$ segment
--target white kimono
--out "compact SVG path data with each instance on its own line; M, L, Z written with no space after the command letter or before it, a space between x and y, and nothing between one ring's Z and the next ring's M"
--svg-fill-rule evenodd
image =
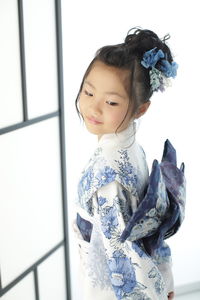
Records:
M116 134L106 134L102 136L94 153L81 175L78 188L77 218L75 221L74 228L77 239L80 255L80 277L83 287L82 298L79 300L119 300L123 299L130 300L166 300L168 292L173 291L173 279L171 271L171 259L170 250L165 241L157 253L151 255L146 251L141 238L140 231L143 225L135 227L132 234L122 243L120 239L125 227L131 216L137 209L138 205L145 195L148 183L149 174L143 149L135 142L135 124L131 122L128 128L121 132ZM148 219L145 228L152 225L152 220Z

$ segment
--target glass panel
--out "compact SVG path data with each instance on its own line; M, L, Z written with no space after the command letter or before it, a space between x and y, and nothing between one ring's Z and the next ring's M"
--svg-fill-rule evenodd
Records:
M26 300L24 299L31 300L35 300L35 295L34 282L33 273L32 273L28 275L23 279L15 286L3 296L2 297L1 299L4 300Z
M18 19L17 0L11 0L9 1L5 0L0 0L0 39L1 43L0 50L0 128L2 128L22 121L22 103L21 84L20 61L19 42Z
M45 254L63 239L63 222L62 211L60 162L59 141L58 118L52 118L52 119L40 122L34 125L0 136L0 226L1 248L1 263L2 281L3 287Z
M38 271L40 298L43 300L52 300L59 299L66 300L66 292L65 273L64 252L64 251L63 247L59 249L39 266Z
M24 1L24 16L25 38L26 67L27 79L27 87L28 109L29 119L41 115L58 110L57 81L56 47L55 17L55 9L53 0L28 0Z

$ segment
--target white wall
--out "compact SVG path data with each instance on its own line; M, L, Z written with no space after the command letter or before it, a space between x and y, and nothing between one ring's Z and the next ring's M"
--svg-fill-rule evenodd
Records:
M198 188L199 146L198 140L199 116L199 62L198 55L200 46L199 39L199 16L198 1L175 1L145 0L141 1L129 0L124 1L110 0L95 1L91 0L77 0L71 1L63 0L64 75L67 141L68 139L67 150L69 208L72 212L76 191L76 185L79 174L96 144L96 138L87 133L80 123L75 111L74 102L85 70L97 49L104 45L122 42L127 32L131 27L138 26L153 30L161 37L168 33L172 34L169 44L179 65L178 76L173 82L173 87L168 89L165 93L159 93L152 98L152 104L148 112L143 118L138 133L138 139L145 149L150 167L154 158L160 159L165 138L169 138L177 150L179 164L184 161L186 165L187 187L187 197L186 218L179 232L169 240L173 256L175 282L176 286L193 282L200 281L200 264L199 260L200 246L197 235L197 231L200 225L199 216L200 203L198 197ZM76 280L76 262L75 245L71 234L71 244L73 248L71 259L73 270L73 282L74 300L79 300L78 288L79 284Z

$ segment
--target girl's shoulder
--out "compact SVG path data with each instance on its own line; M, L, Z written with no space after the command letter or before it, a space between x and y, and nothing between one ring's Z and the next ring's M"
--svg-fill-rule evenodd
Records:
M103 147L98 147L95 152L94 158L97 158L93 161L97 162L99 159L99 161L103 161L105 162L113 168L120 172L121 169L126 167L130 170L128 167L130 167L135 170L142 167L142 165L146 165L146 157L143 148L136 142L133 143L133 144L128 147L122 147L110 144Z
M120 147L115 147L114 145L110 145L102 147L98 147L90 161L89 167L93 172L95 178L101 178L101 183L107 184L114 180L119 182L123 187L131 192L136 189L138 182L142 180L144 176L148 176L148 170L144 153L140 146L136 142L130 147L126 148Z

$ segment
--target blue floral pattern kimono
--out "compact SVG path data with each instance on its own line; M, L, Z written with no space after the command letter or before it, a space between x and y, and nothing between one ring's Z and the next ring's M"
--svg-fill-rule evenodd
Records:
M84 290L82 300L119 300L123 299L130 300L166 300L168 292L173 291L173 279L171 271L171 256L170 249L164 240L177 231L184 217L185 189L184 164L179 170L176 166L176 151L167 139L161 165L155 159L150 176L148 170L144 152L135 140L135 122L130 122L129 127L118 134L106 134L102 136L92 157L83 171L79 182L78 189L77 215L74 226L80 254L80 275Z

